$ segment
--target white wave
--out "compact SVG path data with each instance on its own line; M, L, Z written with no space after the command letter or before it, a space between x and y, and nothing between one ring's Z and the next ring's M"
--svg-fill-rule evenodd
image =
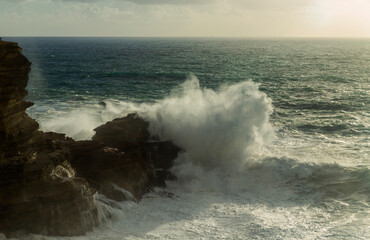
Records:
M258 90L258 85L251 81L247 81L228 86L223 86L218 92L208 89L201 89L197 78L193 76L183 84L172 96L168 97L156 104L145 107L142 116L150 121L150 130L152 134L157 135L162 139L169 139L179 146L186 150L186 159L207 169L212 169L216 167L229 167L235 163L237 168L249 156L259 151L263 144L273 137L273 130L269 122L269 116L272 112L271 100L266 95Z
M224 85L217 91L200 87L198 79L193 74L188 80L172 91L171 95L155 103L149 104L136 104L128 102L119 102L107 101L106 106L96 105L89 106L84 109L75 110L63 116L59 116L41 123L43 130L62 132L78 140L91 138L94 133L93 129L99 125L116 117L122 117L131 112L136 112L150 123L149 129L152 135L158 136L164 140L171 140L186 151L183 155L177 159L173 172L178 177L179 181L189 183L200 180L208 186L241 185L236 183L221 184L222 179L237 175L261 148L267 142L273 137L273 130L269 122L269 116L272 112L271 100L265 94L258 90L258 85L250 81L246 81L231 85ZM205 175L210 177L207 179L203 179Z
M84 236L70 238L33 235L31 239L190 239L198 238L207 239L268 239L279 238L286 239L341 238L365 239L369 235L368 224L369 169L360 170L346 169L337 164L311 163L304 161L304 157L293 158L283 158L287 153L286 149L297 150L279 139L275 145L280 151L281 145L286 145L276 157L276 150L268 153L271 157L259 153L263 145L273 138L273 130L269 122L269 116L272 111L271 101L258 89L258 85L248 81L222 87L217 91L201 88L197 79L192 75L186 82L173 91L170 96L153 104L136 104L129 102L107 101L105 106L97 104L72 111L63 116L60 112L52 118L45 118L41 123L43 130L62 131L78 139L89 139L94 133L94 128L116 117L124 117L127 113L136 112L149 121L151 133L165 139L170 139L186 151L178 157L172 171L178 177L178 181L168 182L168 190L173 194L168 198L158 192L152 193L138 204L131 201L118 203L97 194L97 203L102 225ZM314 149L310 144L302 154L308 153ZM108 210L111 215L110 219L106 218Z
M253 156L258 153L263 145L273 138L273 129L269 122L269 116L272 112L271 100L263 93L258 90L258 85L251 81L247 81L222 87L217 91L200 88L198 79L193 75L184 83L173 91L172 95L153 105L143 105L141 115L150 122L149 129L153 135L157 135L162 139L169 139L186 151L178 158L172 171L178 178L178 182L184 183L185 187L195 190L230 190L241 185L239 175L244 174L243 168L248 165Z
M68 136L76 140L90 140L95 133L94 129L99 126L118 117L123 117L132 112L137 112L139 106L133 103L127 102L118 102L113 100L111 101L107 101L104 106L92 103L81 106L77 108L71 107L70 111L64 112L53 109L50 109L47 114L45 114L37 119L40 122L41 130L46 131L52 131L66 134Z

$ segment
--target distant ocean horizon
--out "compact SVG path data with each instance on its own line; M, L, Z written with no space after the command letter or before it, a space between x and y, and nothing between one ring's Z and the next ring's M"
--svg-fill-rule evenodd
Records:
M321 38L179 37L1 37L6 41L18 42L24 54L32 63L26 100L36 103L26 111L38 121L42 130L60 132L77 140L91 139L94 133L93 129L107 121L135 112L150 122L150 131L164 139L173 141L185 150L171 171L179 180L167 182L167 189L156 189L140 202L121 202L110 208L113 217L85 236L67 238L32 235L33 239L370 239L370 38ZM166 198L162 191L172 192L176 198Z
M72 36L74 35L68 36L69 35L63 36L12 36L0 36L0 38L4 39L8 39L10 41L16 39L28 39L32 38L37 39L53 38L58 39L56 38L63 39L61 38L70 39L74 38L87 39L147 39L190 39L197 40L195 39L212 40L220 39L223 40L346 40L350 40L354 41L359 40L364 40L366 41L370 39L370 37L347 37L337 36L333 37L313 36Z

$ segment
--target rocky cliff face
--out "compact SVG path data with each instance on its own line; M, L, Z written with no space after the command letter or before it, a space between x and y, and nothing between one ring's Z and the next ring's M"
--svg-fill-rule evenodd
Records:
M21 230L33 233L41 233L55 235L72 235L81 234L90 229L97 224L97 211L94 198L95 191L86 180L76 177L74 172L69 163L69 150L67 146L74 140L64 138L64 135L52 133L44 133L38 130L38 124L25 113L26 108L33 104L23 100L27 93L26 88L31 63L21 54L21 50L16 43L0 41L0 232L10 236L15 232Z
M37 122L29 117L24 111L33 104L22 100L27 94L26 87L31 63L21 54L21 50L16 43L5 42L0 39L0 232L8 236L13 236L19 231L30 233L39 233L49 235L80 235L90 230L99 223L98 218L107 216L99 216L96 200L97 191L116 201L129 200L138 200L154 186L164 186L164 180L170 176L168 170L181 150L170 142L153 141L147 129L149 123L141 119L135 114L109 122L96 129L96 134L92 141L82 141L76 142L62 134L52 133L46 133L39 131Z
M13 156L20 152L24 153L29 152L28 145L35 143L40 136L41 135L37 133L38 125L36 121L28 117L24 110L33 104L22 99L27 95L26 87L31 63L21 54L21 50L16 43L4 42L0 40L0 151L1 149L0 159L4 158L8 156Z

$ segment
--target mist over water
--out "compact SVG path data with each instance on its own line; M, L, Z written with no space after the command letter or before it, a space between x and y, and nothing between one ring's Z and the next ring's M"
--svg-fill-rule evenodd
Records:
M319 228L323 224L331 221L331 230L321 230L309 238L334 236L331 232L343 231L337 237L349 234L355 238L362 238L370 233L368 228L370 195L370 170L367 166L347 167L322 159L319 163L308 156L298 158L295 154L291 159L288 152L282 153L287 147L282 145L270 120L273 109L271 99L258 89L258 84L248 81L232 84L226 84L215 90L200 87L198 79L193 75L189 75L188 79L172 90L168 96L153 103L137 103L122 101L108 101L87 106L46 119L41 124L43 130L64 132L77 139L90 139L94 133L93 129L106 121L135 111L150 123L149 130L152 135L164 140L170 140L185 150L176 160L171 172L177 177L177 181L168 181L166 190L156 189L139 203L124 202L107 204L104 196L97 197L97 204L109 209L113 217L102 222L102 227L84 237L73 239L102 239L108 236L117 239L144 239L161 238L186 239L202 235L206 238L210 237L211 229L220 228L218 235L213 239L244 239L247 233L253 239L272 238L276 235L286 238L295 239ZM237 231L234 235L227 231L231 226L224 222L230 220L233 224L245 226L232 231ZM350 232L354 223L359 228L354 235ZM166 200L166 191L171 192L175 197ZM189 228L198 228L189 235ZM130 234L127 238L115 234ZM342 221L345 217L353 219L350 221ZM162 222L158 223L156 218L163 218ZM163 201L167 203L167 208L163 208ZM302 149L303 153L312 149ZM206 224L201 224L203 216ZM175 208L185 209L179 212ZM197 216L196 210L202 214Z
M209 189L218 189L239 188L240 184L222 182L241 171L255 155L259 154L264 144L273 141L274 132L269 120L272 110L271 100L263 93L258 90L258 85L250 81L241 82L236 84L222 86L217 91L200 87L198 78L191 74L186 81L171 91L170 96L151 104L144 103L138 104L129 102L107 103L97 108L93 107L75 110L60 116L55 116L45 122L41 122L41 130L62 132L75 139L82 140L91 139L94 128L115 117L122 116L132 112L136 112L150 123L149 130L152 135L158 137L162 140L170 140L180 147L185 150L177 160L172 172L178 177L178 182L187 183L188 187L203 187ZM200 180L206 175L210 178Z
M108 207L113 217L85 236L69 238L36 236L18 237L22 239L237 239L370 239L370 186L369 137L370 107L368 57L370 53L370 43L364 40L294 40L162 39L39 39L14 39L20 43L33 64L29 86L30 100L36 103L28 112L40 123L42 130L62 132L76 139L90 139L94 133L93 129L109 120L135 112L150 122L150 133L164 140L171 140L184 149L171 170L179 180L167 182L167 188L154 190L139 203L129 202L115 203ZM97 204L104 204L104 195L97 199ZM90 49L97 49L92 59ZM172 198L166 197L168 192L173 194Z
M161 136L159 138L172 140L176 144L185 149L188 157L198 164L200 164L207 168L222 167L232 165L236 161L238 165L248 156L259 151L263 144L273 137L273 132L272 127L269 122L269 116L272 112L271 100L263 93L259 91L257 85L250 81L240 83L228 86L223 86L218 92L208 89L200 89L198 80L194 75L188 80L181 85L182 91L179 96L170 97L153 106L153 110L148 110L143 113L145 118L149 119L150 123L149 129L152 134Z

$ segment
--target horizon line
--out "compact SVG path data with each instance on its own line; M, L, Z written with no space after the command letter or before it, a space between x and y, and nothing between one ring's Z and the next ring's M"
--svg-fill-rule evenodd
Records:
M67 36L69 35L63 36L9 36L1 36L0 34L0 38L55 38L232 38L236 39L247 38L255 39L262 38L276 38L305 39L311 39L315 38L326 39L370 39L370 36L359 37L357 36L353 37L343 36L94 36L90 35L86 36Z

